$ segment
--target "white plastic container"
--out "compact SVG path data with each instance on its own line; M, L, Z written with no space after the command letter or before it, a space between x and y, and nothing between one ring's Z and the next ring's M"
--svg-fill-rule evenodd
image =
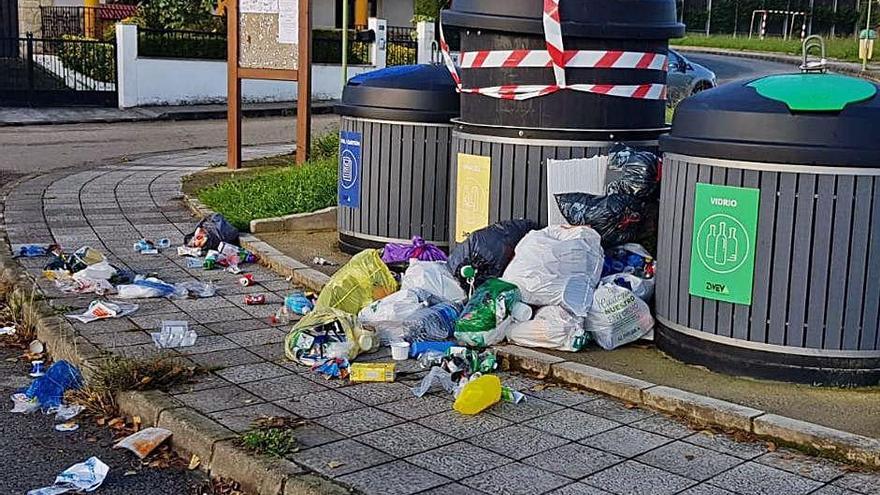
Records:
M392 354L392 359L396 361L403 361L408 359L410 344L407 342L395 342L390 345Z

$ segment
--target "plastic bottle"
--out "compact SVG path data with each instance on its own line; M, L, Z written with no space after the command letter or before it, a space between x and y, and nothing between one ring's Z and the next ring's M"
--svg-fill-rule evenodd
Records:
M215 268L217 263L218 258L220 253L216 251L212 250L206 254L203 266L205 270L211 270Z
M432 306L420 309L410 315L406 320L402 322L410 341L444 341L453 335L456 321L461 313L461 305L449 302L442 302Z
M482 375L470 381L463 387L454 404L454 409L462 414L471 415L476 414L486 409L496 403L500 401L502 389L500 379L495 375Z

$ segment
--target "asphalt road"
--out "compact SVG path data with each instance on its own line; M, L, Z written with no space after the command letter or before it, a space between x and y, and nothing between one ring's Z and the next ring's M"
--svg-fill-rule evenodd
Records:
M155 469L143 467L134 455L124 450L111 450L111 437L109 430L98 428L92 421L82 417L76 418L81 429L68 433L55 432L54 417L36 413L30 415L12 414L10 396L30 383L27 364L20 361L10 362L5 360L17 356L17 352L0 347L0 398L4 401L0 411L0 429L3 433L3 445L0 449L0 493L12 495L24 494L29 490L51 485L58 473L95 455L111 468L102 486L96 491L102 495L191 495L197 493L206 478L202 472L176 469Z
M765 75L784 73L797 72L798 68L793 65L761 60L719 55L688 52L682 50L681 53L689 60L704 66L716 73L719 85L739 79L750 78L755 78Z
M97 124L83 124L7 127L0 128L0 171L27 173L41 172L63 167L96 164L112 159L146 153L188 149L226 146L226 120L205 120L201 121L171 121ZM292 143L295 138L295 117L243 119L243 143L247 145L284 143ZM313 134L319 134L338 124L339 117L334 115L315 115L313 119Z

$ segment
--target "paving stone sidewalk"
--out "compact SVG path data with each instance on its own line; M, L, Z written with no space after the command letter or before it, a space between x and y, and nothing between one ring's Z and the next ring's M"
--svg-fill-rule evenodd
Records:
M141 272L155 272L165 281L209 280L218 284L218 296L202 300L139 300L140 309L128 318L73 325L83 337L103 349L121 356L149 356L157 352L148 335L163 320L188 320L199 334L197 344L180 355L213 371L195 383L173 391L175 400L202 413L233 432L242 432L254 418L265 415L297 415L310 421L296 433L303 447L290 460L358 491L373 494L575 494L804 495L880 495L880 475L853 472L849 467L782 449L769 450L765 443L744 443L725 436L692 431L682 423L596 395L553 387L527 377L502 372L503 383L527 393L527 399L518 405L500 404L473 418L454 413L449 395L440 392L414 399L409 389L426 373L407 361L398 383L350 385L324 379L283 359L282 343L287 328L272 327L267 319L291 288L288 282L262 267L248 266L259 283L256 287L241 287L234 276L223 272L189 268L173 249L154 257L133 253L132 244L142 237L168 238L177 245L196 223L181 203L180 178L214 161L223 161L223 150L203 150L155 156L89 170L40 176L22 183L7 197L6 224L13 249L24 243L58 243L71 248L86 244L105 252L113 263ZM86 308L92 297L63 295L39 276L45 259L21 259L56 306ZM270 297L267 306L244 306L243 294L262 291ZM246 157L279 153L279 148L265 147L247 150ZM388 352L380 351L364 360L389 360Z

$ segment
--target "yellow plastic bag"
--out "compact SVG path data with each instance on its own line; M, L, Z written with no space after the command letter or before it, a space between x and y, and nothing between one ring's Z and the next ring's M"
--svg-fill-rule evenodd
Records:
M376 300L381 299L390 294L397 291L398 287L393 275L381 259L377 250L369 249L357 254L344 266L339 269L331 278L320 293L316 306L320 308L335 308L356 316L360 310Z
M476 414L486 409L500 401L502 389L500 379L495 375L483 375L468 382L463 388L454 403L454 409L460 413L468 415Z
M366 329L358 324L355 316L333 308L317 308L307 314L295 324L292 330L285 340L285 355L292 361L308 366L319 364L330 358L343 358L352 360L363 352L375 352L378 348L379 342L375 332Z

